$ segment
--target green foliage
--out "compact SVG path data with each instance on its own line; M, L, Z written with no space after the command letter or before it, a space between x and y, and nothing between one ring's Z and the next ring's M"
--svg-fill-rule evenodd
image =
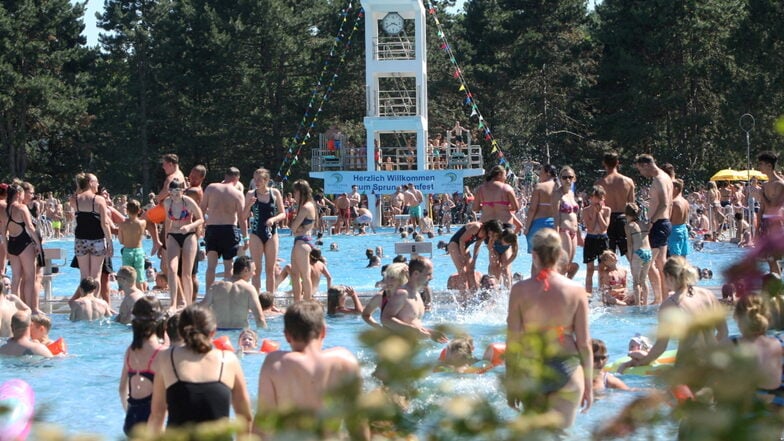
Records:
M37 184L47 186L60 179L63 168L74 165L71 159L83 153L82 133L90 124L91 118L86 109L93 96L87 86L90 74L89 68L94 53L83 46L84 40L80 35L83 26L80 21L84 8L83 4L72 4L67 0L48 0L0 1L0 151L5 158L4 178L14 177L27 178L31 172L39 174ZM52 159L65 152L61 158L66 160L58 165Z

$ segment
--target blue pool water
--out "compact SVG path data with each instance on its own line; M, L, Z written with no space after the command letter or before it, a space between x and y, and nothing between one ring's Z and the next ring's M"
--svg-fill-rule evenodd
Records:
M70 355L60 359L36 361L20 359L0 359L0 382L13 378L23 378L35 389L37 409L42 421L56 423L71 433L97 433L107 440L121 439L124 414L118 392L118 382L125 350L131 339L130 329L111 322L71 323L64 314L54 314L52 337L64 336L68 343ZM350 284L362 292L371 292L380 275L379 268L366 268L365 248L381 245L385 252L383 263L392 262L394 243L401 240L389 230L381 230L380 234L364 236L325 236L323 249L334 283ZM425 318L428 324L443 323L454 324L474 336L478 353L490 343L504 340L507 294L501 293L494 304L474 310L459 309L446 295L437 295L439 300ZM611 360L624 355L629 338L638 332L652 336L656 325L656 308L609 308L593 305L590 318L592 337L606 340ZM454 377L435 375L425 380L422 389L428 391L414 406L436 405L451 393L465 393L490 397L507 416L512 416L499 389L496 376L492 372L481 376ZM358 316L328 318L327 346L345 346L358 355L370 388L375 384L370 375L375 363L371 352L358 342L356 334L369 328ZM579 415L569 438L585 439L595 427L615 415L622 406L634 397L634 393L611 393L598 401L588 413ZM694 254L690 259L695 266L712 268L717 278L699 283L717 287L722 269L740 258L743 252L730 244L708 243L702 252ZM431 286L437 291L443 291L448 277L454 270L451 259L436 249L433 255L435 272ZM78 270L65 267L55 279L54 296L70 296L78 282ZM256 401L258 374L264 355L253 355L242 358L251 398ZM269 329L260 332L262 338L272 338L284 344L281 318L274 318L269 321ZM633 387L650 387L654 385L651 377L627 376L622 378ZM531 258L522 251L513 266L514 271L528 273ZM72 240L49 241L45 246L63 248L70 258L74 252ZM432 343L421 356L429 360L436 360L443 346ZM288 259L293 239L283 234L281 242L281 257ZM663 427L655 438L672 439L671 428ZM488 265L484 249L476 267L482 271ZM330 242L337 242L341 251L328 252ZM203 292L204 268L202 263L199 274ZM236 343L238 332L227 332L232 341ZM119 269L121 259L114 257L114 268ZM449 235L435 238L433 248L438 240L448 240ZM582 281L585 274L581 271L576 278ZM327 289L322 279L321 293ZM447 392L444 383L451 386Z

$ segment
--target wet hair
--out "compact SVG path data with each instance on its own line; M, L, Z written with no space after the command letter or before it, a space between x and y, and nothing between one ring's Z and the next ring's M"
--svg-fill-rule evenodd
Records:
M251 257L247 256L238 256L234 261L232 267L233 274L236 276L245 270L252 268L253 261Z
M50 331L52 327L52 323L50 318L46 314L42 313L35 313L30 316L31 322L37 325L42 326L48 331Z
M619 155L618 153L614 151L609 151L611 152L606 152L603 157L603 162L606 166L616 168L619 162Z
M238 342L242 342L241 341L244 335L250 335L253 339L255 342L254 348L259 342L259 336L257 332L251 329L245 329L239 334L238 338ZM238 346L242 346L240 345L238 344Z
M346 289L345 285L334 285L328 289L327 296L327 314L331 315L335 314L339 305L339 301L341 297L345 295Z
M635 164L654 164L655 162L653 157L649 154L639 154L635 159Z
M778 159L778 154L772 151L762 151L757 157L758 162L764 162L770 164L774 168L776 164Z
M324 258L322 254L320 249L317 248L313 248L310 253L309 255L310 263L312 264L318 261L319 261L325 264L327 263L326 258Z
M594 196L600 198L600 199L604 199L606 195L606 191L603 187L599 185L595 185L592 189L590 196Z
M640 210L639 206L635 203L631 202L626 204L624 213L628 217L632 217L636 220L639 219L641 210Z
M161 160L168 163L175 164L175 165L179 164L179 159L178 155L171 153L170 154L166 154L161 157Z
M424 257L420 256L416 256L411 258L408 263L409 276L417 271L422 272L426 270L427 266L427 261Z
M191 304L181 311L178 326L178 331L184 342L186 347L197 353L203 354L212 350L212 344L211 337L217 327L215 317L210 309L199 304Z
M592 339L591 341L592 347L592 351L595 357L598 353L598 355L602 355L606 356L608 354L608 350L606 345L604 341L599 339Z
M284 329L286 334L294 341L307 343L320 337L325 327L324 314L324 310L320 303L313 301L303 301L292 305L288 307L284 315Z
M130 280L132 284L136 282L138 276L136 271L134 267L126 265L123 265L117 272L116 276L126 278Z
M365 256L369 258L373 256L374 254L374 250L370 248L367 248L365 251Z
M495 276L491 274L485 274L481 277L480 282L480 287L484 289L484 288L488 288L491 280L496 280L496 282L498 281L496 277L497 276Z
M168 187L169 190L182 189L184 189L184 183L178 179L173 179L170 183Z
M299 194L299 199L297 202L301 205L307 202L313 201L313 197L312 190L309 183L306 180L300 179L293 182L293 191L297 191Z
M12 331L21 330L27 329L30 325L31 321L30 314L25 311L18 311L12 315L11 324Z
M180 314L179 312L172 314L166 321L165 324L166 333L172 346L182 340L180 335L178 329Z
M487 181L491 181L495 179L502 174L506 172L506 169L501 165L496 165L488 171L488 172L485 179Z
M387 276L397 281L402 285L408 282L409 270L408 265L404 263L397 262L390 265L384 270L383 275L386 279Z
M404 256L399 254L393 258L393 263L407 263L408 259Z
M137 215L140 213L141 209L141 205L139 201L135 199L131 199L127 201L126 206L126 211L130 214Z
M369 268L372 267L380 266L381 262L381 259L377 256L374 255L370 257L369 262L367 267Z
M481 228L487 233L495 233L499 235L503 232L503 227L500 221L496 219L492 219L483 223Z
M154 334L159 338L163 338L165 330L165 319L160 301L155 296L145 296L136 301L132 309L133 318L131 322L133 333L133 339L131 345L131 349L141 349L145 340Z
M500 239L507 244L512 245L513 249L517 249L518 241L517 236L512 229L504 229L501 234Z
M722 299L734 299L735 294L736 292L736 288L734 284L730 283L727 283L723 284L721 289Z
M474 342L472 337L468 336L461 336L453 339L449 342L446 348L446 353L444 363L451 366L460 367L474 362L473 352L474 350Z
M543 268L551 268L555 266L559 259L561 254L561 242L559 234L554 230L550 228L542 228L535 234L532 242L533 246L533 252L537 254Z
M258 297L261 306L263 310L268 309L274 306L274 295L270 292L266 291L260 293Z
M79 287L85 295L94 292L98 288L99 284L98 280L89 276L81 280Z
M734 317L743 336L752 336L763 335L767 332L769 324L768 313L768 309L766 303L761 296L754 294L749 294L740 298L735 306Z
M688 263L684 257L680 256L671 256L665 263L663 270L664 275L670 276L676 283L677 288L692 287L697 281L699 276L696 269Z

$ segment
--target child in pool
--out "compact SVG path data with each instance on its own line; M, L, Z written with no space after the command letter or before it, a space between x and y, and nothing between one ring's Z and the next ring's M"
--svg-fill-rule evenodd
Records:
M599 284L603 297L603 302L608 305L620 305L624 306L632 302L634 299L627 296L627 271L617 266L618 260L617 256L613 250L604 250L599 258L600 263L599 270Z
M30 318L31 319L30 334L31 339L39 342L45 345L51 344L52 342L48 335L51 329L52 324L50 318L43 314L32 314Z
M488 272L498 278L504 287L511 287L512 283L512 272L511 268L512 262L516 259L518 251L517 235L510 229L505 229L501 234L499 239L489 246L490 260L490 267Z
M240 334L238 340L238 344L239 352L246 353L259 353L258 345L259 347L258 335L255 330L249 329L244 329Z
M647 356L649 351L652 346L650 342L646 337L642 335L638 333L629 341L628 350L628 357L639 360Z
M638 305L646 305L648 301L648 291L647 282L648 272L652 263L652 253L647 232L644 233L639 223L640 209L638 205L634 203L627 203L625 209L626 223L625 230L627 238L628 257L630 258L631 270L633 281L633 294L634 300L633 304Z
M602 340L592 339L593 357L593 372L594 376L593 381L593 389L595 393L600 394L608 389L631 390L624 382L614 375L608 372L603 369L607 362L608 358L608 351L606 345Z
M50 318L46 315L42 313L37 313L30 316L31 325L30 326L30 336L31 340L37 341L45 345L49 348L53 355L63 355L67 354L67 347L62 337L54 341L49 338L49 332L51 331L52 323Z

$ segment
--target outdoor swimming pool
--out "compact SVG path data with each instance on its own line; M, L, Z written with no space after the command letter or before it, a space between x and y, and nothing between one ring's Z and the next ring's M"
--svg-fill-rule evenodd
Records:
M54 314L51 337L66 337L70 353L68 357L52 360L0 359L0 382L13 378L21 378L29 382L35 391L37 408L42 421L56 423L71 433L98 433L106 440L121 439L124 415L118 393L118 383L125 349L131 341L130 328L110 322L70 323L65 314ZM348 284L369 293L380 276L380 268L366 268L365 249L381 245L384 249L383 264L391 262L395 243L401 240L388 229L369 236L325 236L323 249L334 283ZM472 310L461 310L445 295L437 296L438 301L426 318L427 324L448 323L463 328L475 338L478 357L489 343L504 340L507 294L500 294L495 304ZM593 305L590 318L592 336L607 342L611 360L624 355L629 338L638 332L652 336L657 322L655 308L609 308ZM439 385L445 380L450 382L454 391L491 397L509 418L514 414L506 406L506 400L498 386L497 377L492 371L488 374L457 377L442 374L434 375L423 382L423 399L412 406L428 406L440 403L445 393ZM358 316L328 317L327 346L345 346L358 355L370 387L376 383L369 376L375 365L372 352L361 346L355 335L369 328ZM569 438L584 439L598 425L614 416L622 406L634 397L634 393L611 393L596 403L588 413L579 415ZM699 282L708 286L721 285L720 274L725 267L740 258L743 252L733 245L721 243L707 243L703 251L694 254L690 261L697 266L711 268L716 276L713 280ZM437 250L433 254L434 276L431 286L441 292L454 269L450 257ZM55 280L54 295L58 297L71 295L78 282L78 270L63 267ZM264 355L250 355L242 359L251 398L255 401L259 372ZM269 319L269 329L260 332L262 338L273 338L285 348L282 319ZM622 378L633 387L649 387L653 385L652 377L627 376ZM530 257L522 251L512 268L526 274L530 267ZM63 248L70 259L73 253L73 240L49 241L45 246ZM421 356L435 361L443 346L431 343ZM288 259L293 239L285 234L281 237L281 256ZM487 268L486 251L482 250L477 268L482 270ZM339 243L340 252L327 251L331 242ZM664 427L660 439L670 439L674 436ZM226 332L230 339L236 343L238 332ZM433 238L433 249L438 240L448 240L448 235ZM202 263L199 275L203 288L204 267ZM121 259L114 257L114 268L119 269ZM582 281L585 273L581 271L576 278ZM321 293L327 290L322 278ZM731 332L736 332L734 324L730 322Z

